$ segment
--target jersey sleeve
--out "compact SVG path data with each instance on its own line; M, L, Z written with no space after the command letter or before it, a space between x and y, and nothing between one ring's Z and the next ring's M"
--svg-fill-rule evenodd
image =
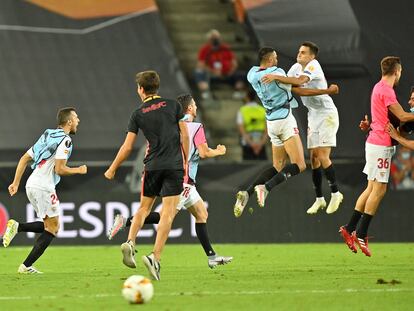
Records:
M67 160L68 159L71 152L72 146L72 142L70 137L67 137L63 139L63 140L57 148L55 157L56 159L60 159Z
M204 129L205 128L201 125L194 136L194 143L196 147L197 147L202 144L207 142L206 139Z
M26 153L33 159L34 157L33 147L30 147L27 151Z
M138 134L139 128L138 118L137 113L138 115L137 111L134 111L131 115L128 125L127 132L131 132L137 134Z
M397 98L394 90L393 89L389 89L391 90L384 92L382 96L383 96L383 101L385 105L385 107L389 107L390 105L398 103L398 99Z
M309 77L310 81L317 79L321 77L322 69L319 63L315 61L312 61L308 63L304 69L302 75Z

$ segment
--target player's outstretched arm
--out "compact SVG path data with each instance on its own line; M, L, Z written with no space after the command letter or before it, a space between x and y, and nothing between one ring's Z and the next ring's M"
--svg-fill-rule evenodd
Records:
M399 103L395 103L388 106L389 111L395 115L400 121L401 122L407 122L414 121L414 114L406 112Z
M303 75L297 78L293 77L288 77L280 75L270 74L265 74L260 80L264 83L270 83L274 81L279 82L286 84L290 84L296 86L302 85L310 80L308 76Z
M402 145L407 148L414 150L414 142L413 140L409 140L403 137L397 129L395 129L391 123L388 123L385 128L385 130L389 133L391 137L397 141Z
M128 157L132 151L137 136L138 135L132 132L128 132L127 134L124 142L120 148L114 160L110 166L104 174L105 178L109 179L110 180L114 178L116 171L119 167Z
M21 179L22 176L27 166L27 165L32 159L28 153L26 152L20 159L18 164L16 168L15 176L13 182L8 186L9 193L12 197L15 193L17 193Z
M226 148L224 145L220 145L219 143L215 149L211 149L208 145L207 143L203 143L199 145L198 144L197 148L199 152L200 157L203 158L209 158L216 157L222 155L224 155L226 152Z
M339 89L338 85L334 84L332 84L326 89L312 89L308 88L292 87L292 92L300 96L309 96L326 95L324 94L330 95L334 95L339 93Z
M78 167L69 167L65 164L67 164L67 160L65 159L56 159L55 162L55 172L60 176L68 176L78 174L86 174L87 172L87 167L86 165L82 165Z

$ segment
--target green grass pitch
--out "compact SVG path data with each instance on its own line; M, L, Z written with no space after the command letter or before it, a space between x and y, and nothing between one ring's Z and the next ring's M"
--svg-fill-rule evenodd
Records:
M93 246L75 247L51 246L35 265L44 275L17 275L17 268L29 252L29 247L12 247L0 249L0 311L23 310L156 310L160 311L189 310L307 310L376 310L414 310L414 244L389 244L371 243L373 257L369 258L360 253L352 254L344 244L224 244L215 246L217 253L234 256L233 263L210 270L200 245L167 245L162 258L161 281L154 282L155 292L153 299L147 305L130 305L121 297L121 285L127 277L134 274L148 275L139 257L152 249L150 245L138 245L137 270L122 266L119 246Z

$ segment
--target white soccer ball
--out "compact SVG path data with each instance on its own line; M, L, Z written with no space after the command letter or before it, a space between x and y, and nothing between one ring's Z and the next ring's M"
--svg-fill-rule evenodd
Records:
M122 292L123 297L129 302L133 304L141 304L149 302L153 296L154 291L152 281L144 276L138 275L131 276L124 282Z

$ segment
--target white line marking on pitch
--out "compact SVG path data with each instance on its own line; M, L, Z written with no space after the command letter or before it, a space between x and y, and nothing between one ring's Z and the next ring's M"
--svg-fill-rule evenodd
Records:
M59 28L47 27L21 26L23 25L0 25L0 31L11 31L30 32L43 33L58 34L62 34L83 35L91 33L113 25L144 14L154 11L153 7L148 9L141 11L128 14L120 16L114 18L92 26L82 29Z
M190 292L183 292L161 293L155 295L159 296L212 296L257 295L293 294L313 294L358 293L374 293L397 292L414 292L414 288L384 288L362 289L351 289L333 290L285 290L263 291L234 291L236 292L225 291L211 292L213 291ZM54 296L4 296L0 296L0 301L11 300L19 300L42 299L58 299L71 298L86 299L103 298L121 296L121 290L119 294L110 294L80 295Z

